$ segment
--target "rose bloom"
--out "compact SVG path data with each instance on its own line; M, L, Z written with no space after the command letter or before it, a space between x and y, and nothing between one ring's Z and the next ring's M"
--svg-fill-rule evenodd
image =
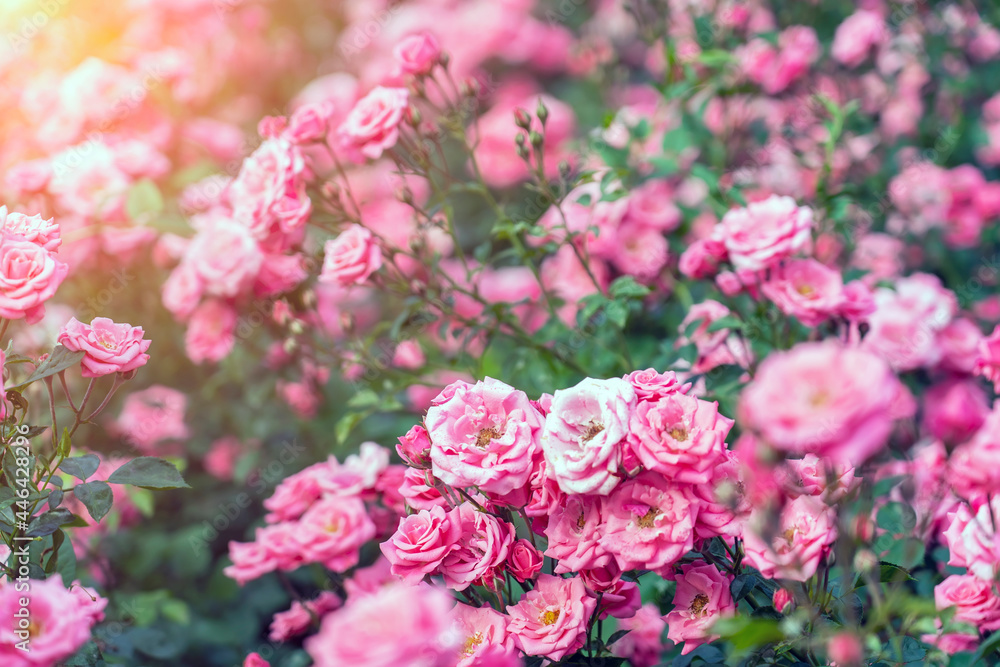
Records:
M546 417L542 445L549 473L565 493L607 495L620 481L616 474L622 458L622 442L627 437L629 416L636 404L635 392L630 384L620 379L597 380L588 377L572 388L555 391L552 401L551 410Z
M846 66L852 68L856 67L864 61L872 47L880 45L888 35L882 18L877 12L868 10L859 10L843 21L837 28L832 46L831 53L834 59Z
M755 511L744 534L744 543L747 563L756 568L767 578L778 578L804 582L815 574L818 565L837 536L836 518L834 513L823 501L811 496L800 496L785 504L781 511L776 529L773 518L763 511Z
M793 498L801 495L818 496L823 500L830 503L836 502L858 487L860 479L855 476L855 468L849 465L820 458L812 454L807 454L801 459L787 459L775 469L775 476L785 494Z
M724 244L731 262L738 269L761 270L773 266L779 261L800 251L808 251L811 245L811 232L813 224L813 211L807 207L798 207L791 197L773 196L762 201L751 203L747 207L730 210L715 228L713 236Z
M433 475L427 470L412 468L407 468L399 491L407 506L414 510L429 510L436 506L447 507L447 501L441 494L439 489L435 488Z
M515 538L515 530L514 526L490 514L476 510L470 503L464 503L452 511L460 518L461 534L456 548L449 551L442 561L439 569L447 586L455 590L461 591L481 580L490 585L496 569L506 560Z
M323 619L318 634L305 640L304 649L312 657L315 667L397 667L401 665L419 665L423 667L454 667L460 646L449 612L454 603L450 595L443 591L424 584L414 586L397 583L385 586L369 595L349 598L345 606L326 615Z
M951 575L935 587L934 596L937 609L942 610L955 607L954 620L972 624L981 631L988 631L1000 629L1000 599L995 582L986 580L970 575Z
M236 220L247 227L256 239L277 249L285 249L296 235L300 235L311 212L311 200L305 192L305 177L307 169L301 150L286 139L267 138L243 163L238 174L228 190L229 201L233 202L233 215Z
M225 220L218 220L198 231L186 250L184 262L192 267L199 277L204 293L221 297L235 297L247 291L252 285L262 265L263 254L249 229L243 225Z
M942 531L942 540L949 548L949 565L968 568L970 574L987 581L993 581L1000 570L1000 536L994 528L993 518L1000 515L1000 497L994 496L989 503L983 503L974 512L965 503L959 504L949 516L947 528Z
M637 582L621 580L621 572L616 563L611 562L609 566L580 571L580 574L588 588L588 594L599 600L598 617L603 620L610 616L621 619L632 617L641 605L641 594Z
M630 631L611 646L611 653L618 657L625 658L632 667L653 667L659 663L664 648L661 638L666 625L657 607L652 603L646 603L639 608L633 617L619 621L618 626L620 630Z
M702 644L717 640L719 635L710 635L710 628L720 618L733 615L737 609L730 592L732 576L721 573L713 564L703 563L682 565L676 579L677 586L673 601L674 609L664 617L668 627L668 638L678 644L683 643L682 655L689 653Z
M59 574L55 574L46 579L32 579L29 590L16 590L14 582L7 581L0 585L0 661L5 665L31 667L50 667L65 660L90 640L92 627L104 617L103 611L108 601L89 589L76 591L67 590ZM27 599L28 618L18 619L17 612L24 608L21 599ZM27 640L29 649L18 648L17 643ZM27 632L27 635L18 636L17 632Z
M783 313L795 317L807 326L815 327L839 312L845 299L843 282L840 273L812 259L793 260L776 270L769 280L761 286L761 291L766 297L775 303Z
M55 252L62 243L60 225L53 223L52 219L44 219L39 215L28 216L22 213L14 212L8 213L7 206L0 206L0 230L13 236L17 236L36 244L51 252Z
M736 537L742 535L743 523L750 513L751 507L749 500L744 492L745 487L737 455L731 451L726 451L724 460L713 469L713 477L708 483L693 485L690 490L698 505L695 531L697 539L710 539L717 536Z
M118 324L107 318L100 317L93 319L90 325L83 324L74 317L60 331L58 341L67 349L73 352L85 352L82 362L82 377L98 377L114 373L125 373L134 370L148 363L149 355L145 353L152 342L144 339L143 329L126 323Z
M412 427L405 435L398 438L399 443L396 447L397 454L410 466L416 468L430 468L431 443L428 432L423 425L417 424Z
M932 436L950 444L960 443L969 439L983 424L990 412L987 396L977 381L970 378L944 381L930 387L923 396L923 426Z
M748 368L753 355L747 342L727 328L719 329L709 332L709 328L715 321L732 314L729 308L715 300L705 299L691 307L678 329L680 335L677 342L678 348L693 343L697 350L697 359L690 369L694 373L705 373L720 365L737 365ZM696 322L701 322L692 332L686 333L691 325Z
M336 572L343 572L357 564L359 560L361 547L369 540L375 537L377 530L366 509L365 504L360 498L331 496L320 500L304 513L298 525L303 534L303 557L308 561L321 563L327 568Z
M269 638L272 642L286 642L295 637L305 633L312 623L313 614L320 618L327 613L340 607L342 603L341 598L331 591L324 591L314 599L304 603L297 600L292 602L290 609L275 614L270 625Z
M216 299L210 299L203 302L192 312L185 335L185 350L188 357L193 363L217 362L228 356L236 342L235 331L238 321L238 314L235 308L228 302Z
M685 249L680 258L678 269L683 276L693 279L703 279L711 277L717 273L720 263L728 258L725 244L719 239L697 239Z
M425 422L431 442L431 457L434 475L450 486L464 488L475 486L485 493L502 495L526 486L540 452L540 439L545 419L523 392L492 378L486 378L477 384L458 387L450 399L428 409Z
M380 544L380 549L391 565L391 570L393 574L414 582L421 580L426 575L435 574L446 556L453 551L459 548L458 542L462 535L462 521L458 508L446 512L443 507L435 506L400 519L399 525L394 534L386 541Z
M636 370L622 378L632 385L638 401L656 400L679 392L684 393L689 389L690 385L681 385L675 373L671 371L660 373L651 367L645 370Z
M955 448L948 462L947 480L956 494L960 497L976 502L981 502L1000 491L1000 402L988 415L981 427L971 439Z
M603 500L600 496L580 495L570 495L564 497L549 513L547 526L544 531L548 542L545 555L557 560L556 570L559 574L596 568L611 563L611 557L600 541L605 528L603 521Z
M588 596L583 580L579 577L565 578L542 574L538 579L535 588L524 595L517 605L506 607L509 617L508 630L513 636L516 646L527 655L542 656L557 661L577 651L584 645L589 621L596 608L596 600Z
M336 238L327 241L324 247L324 260L319 278L320 282L327 282L346 287L363 283L370 275L382 267L382 253L370 230L358 224L352 224Z
M724 461L726 449L725 440L734 421L718 414L719 405L681 394L676 394L654 401L641 401L632 413L629 424L628 445L646 469L656 471L677 482L692 484L705 484L713 478L713 469Z
M542 553L528 540L523 538L516 541L510 551L506 565L507 571L522 583L532 579L541 571L544 561Z
M190 435L184 420L187 403L187 396L171 388L159 385L153 385L146 389L131 393L125 398L121 413L113 424L114 430L120 433L131 443L143 452L150 452L157 443L167 440L186 440Z
M70 270L68 265L56 259L50 251L27 239L4 232L0 237L0 317L11 319L25 319L28 324L34 324L40 321L44 315L44 302L52 298Z
M243 667L270 667L270 663L262 657L261 657L259 653L254 652L247 656L243 663Z
M378 86L366 96L357 102L338 129L337 133L340 144L352 158L359 162L365 158L378 159L384 151L391 148L396 144L403 115L409 104L408 91L404 88L389 88Z
M979 343L978 356L975 365L975 373L986 378L993 383L995 392L1000 393L1000 325L998 325L991 334Z
M604 520L606 525L599 542L613 556L621 570L638 569L660 570L676 562L694 546L694 528L697 512L697 505L686 489L671 482L658 473L645 472L619 486L607 500Z
M393 49L393 55L401 71L408 74L421 75L428 74L438 62L441 54L441 47L434 35L428 32L411 35L401 40Z
M507 629L507 617L488 606L476 608L459 602L450 612L450 617L453 623L453 631L458 635L461 642L459 650L460 656L455 667L480 667L479 657L485 652L500 649L512 655L516 651L513 640Z
M831 661L839 667L849 667L863 665L865 654L861 640L854 634L846 631L835 634L827 643L827 653Z
M829 340L824 342L800 344L786 352L776 352L762 362L754 379L743 392L738 411L741 421L760 435L767 444L781 451L798 454L812 453L857 465L874 455L885 445L899 411L893 408L904 389L887 364L875 355L857 348L844 347L839 341Z

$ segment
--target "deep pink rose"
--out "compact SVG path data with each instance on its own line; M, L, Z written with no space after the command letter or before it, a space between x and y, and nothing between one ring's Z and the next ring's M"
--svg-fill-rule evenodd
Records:
M540 572L544 562L544 558L541 552L528 540L523 538L516 541L510 551L506 566L509 573L522 583L532 579Z
M382 266L382 252L369 229L354 223L334 239L327 241L324 248L324 260L319 281L333 283L346 287L363 283L370 275Z
M259 655L260 654L255 652L248 655L244 661L243 667L270 667L270 663Z
M666 625L656 605L652 603L646 603L639 608L633 617L621 620L618 625L620 630L630 631L611 646L612 654L618 657L625 658L632 667L653 667L659 664L664 648L661 638Z
M516 605L507 607L509 618L508 631L512 634L517 647L528 655L545 657L557 661L577 651L584 645L589 621L596 608L596 601L588 595L583 581L580 577L564 578L544 574L539 576L535 589L527 592Z
M811 496L800 496L786 504L782 509L776 527L773 517L763 510L756 509L744 534L745 561L759 570L764 577L805 581L814 575L820 562L837 536L836 518L834 512L823 501Z
M711 277L717 273L720 263L728 258L725 244L721 240L713 239L698 239L685 249L679 260L679 269L682 275L694 279L703 279Z
M126 323L118 324L107 318L98 317L93 320L90 325L86 325L73 318L60 331L58 341L67 349L74 352L82 351L86 354L81 361L83 377L98 377L114 373L125 373L136 369L146 364L150 356L145 353L152 342L144 339L143 329Z
M502 495L526 486L541 453L539 442L545 419L530 402L525 393L491 377L472 385L460 385L446 402L430 407L424 420L431 442L431 457L434 475L448 485L463 488L476 486L485 493Z
M735 614L736 606L730 592L732 577L719 571L714 565L708 563L680 565L680 574L676 576L677 586L673 601L674 609L664 617L668 627L668 638L678 644L683 643L682 655L689 653L702 644L713 641L719 637L710 633L711 627L718 619Z
M346 497L328 496L311 506L296 525L302 533L302 557L308 562L318 562L334 572L344 572L358 563L362 545L375 537L377 530L365 507L365 503L358 497Z
M459 548L459 540L462 535L462 524L459 509L446 512L442 506L434 506L401 519L395 533L387 541L380 544L380 549L392 566L392 573L410 581L419 581L427 574L435 574L446 556L453 551Z
M44 315L44 302L53 297L68 273L68 265L56 259L52 253L40 245L21 237L4 232L0 238L0 317L11 319L25 319L28 324L38 323Z
M304 602L297 600L292 602L290 609L275 614L269 629L269 639L274 642L286 642L306 632L312 624L314 616L321 618L327 613L338 608L342 605L342 601L338 595L331 591L323 591L315 599Z
M546 417L542 445L549 473L565 493L607 495L620 481L616 474L622 459L622 444L628 434L628 419L636 404L635 392L630 383L620 379L597 380L588 378L571 388L556 391L552 400L551 410Z
M791 197L773 196L762 201L751 203L745 208L734 209L727 212L715 229L712 238L721 241L727 250L729 259L737 269L760 270L772 267L779 261L801 251L807 251L811 246L811 232L813 225L813 211L807 207L799 207Z
M607 500L604 519L605 527L599 543L613 556L621 570L638 569L660 570L674 563L693 547L697 505L686 489L671 482L658 473L645 472L619 486Z
M934 596L937 609L942 610L955 607L954 620L971 624L983 631L1000 630L1000 596L997 591L995 582L986 580L970 575L951 575L935 587Z
M865 651L860 638L856 634L846 631L836 633L827 641L827 652L829 659L839 667L857 667L864 664Z
M446 554L440 566L440 571L448 588L460 591L480 581L492 586L495 571L507 558L515 538L515 530L513 525L494 516L477 510L468 502L451 511L460 519L461 533L457 547Z
M409 465L416 468L429 468L431 463L431 443L428 432L423 425L417 424L412 427L405 435L398 438L398 443L396 450L400 457Z
M1000 325L998 325L991 334L980 342L978 350L978 356L974 366L976 374L984 377L993 383L995 392L1000 393Z
M951 445L967 441L983 424L990 412L988 400L985 393L978 382L968 378L941 382L930 387L926 392L923 399L923 426L933 436Z
M408 92L405 88L389 88L378 86L366 96L357 102L338 129L337 133L340 144L354 160L361 162L364 158L375 159L381 157L382 153L396 144L399 133L399 127L409 103Z

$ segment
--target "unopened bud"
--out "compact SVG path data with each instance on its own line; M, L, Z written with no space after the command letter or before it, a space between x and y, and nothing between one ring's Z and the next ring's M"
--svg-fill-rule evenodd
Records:
M531 117L524 109L518 108L514 111L515 118L515 122L517 126L523 129L528 130L531 124Z
M417 127L420 123L422 119L422 115L420 111L416 107L412 106L408 106L406 110L406 119L409 124L414 127Z
M549 111L543 102L540 97L537 105L536 114L539 120L543 127L544 127L548 117Z
M542 134L536 131L530 131L530 141L532 145L536 148L542 147L544 140Z

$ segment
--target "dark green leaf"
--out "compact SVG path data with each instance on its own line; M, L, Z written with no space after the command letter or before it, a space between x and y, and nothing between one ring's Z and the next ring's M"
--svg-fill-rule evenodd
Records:
M84 505L90 514L96 521L100 521L111 510L113 499L112 489L108 483L101 481L95 481L79 484L73 488L73 493Z
M11 387L7 387L8 390L18 390L34 382L50 376L54 375L75 365L82 359L85 354L84 352L71 352L61 345L57 345L49 355L35 370L26 380L19 384Z
M707 328L707 332L711 333L725 329L738 330L742 327L743 323L740 319L732 315L727 315L712 322Z
M605 644L605 646L610 646L616 642L631 631L622 629L615 632L611 635Z
M70 511L63 508L58 508L35 517L28 526L25 535L29 537L41 537L49 535L53 533L63 525L70 523L76 518Z
M108 482L119 484L129 484L145 488L160 489L189 488L181 475L172 463L157 457L139 457L126 463L113 472L108 478Z
M883 506L878 510L876 518L878 526L890 533L895 534L903 534L911 532L915 528L917 519L915 511L909 506L899 502L889 502Z
M96 472L100 464L100 459L95 454L87 454L82 456L69 458L65 459L59 466L60 469L67 473L84 481Z
M757 579L755 575L750 573L745 573L739 575L734 578L731 584L731 592L734 602L739 602L753 591L757 584Z

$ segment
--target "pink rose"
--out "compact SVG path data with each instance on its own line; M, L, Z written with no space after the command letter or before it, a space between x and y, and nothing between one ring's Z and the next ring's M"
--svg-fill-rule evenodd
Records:
M1000 570L1000 536L994 527L993 518L1000 513L1000 497L993 497L989 503L984 502L973 512L966 503L958 504L948 516L948 527L941 532L942 539L949 549L950 557L948 564L957 567L966 567L970 574L986 581L993 581Z
M404 73L418 75L428 74L438 62L441 55L441 48L436 38L429 31L417 34L411 35L401 40L393 50L393 55L400 69Z
M679 259L679 270L683 276L694 279L703 279L711 277L717 273L720 263L727 259L727 252L725 244L721 240L711 239L698 239L686 248Z
M486 378L474 385L465 384L457 388L449 400L428 409L425 421L431 442L431 457L434 475L448 485L463 488L475 486L485 493L502 495L526 486L540 454L539 442L545 419L530 403L525 393L492 378Z
M447 512L443 507L436 506L421 511L401 519L395 532L387 541L380 544L380 549L392 566L392 573L407 580L420 581L425 575L436 574L445 556L459 548L459 540L462 536L462 520L458 508Z
M552 400L551 410L546 417L542 445L549 472L565 493L606 495L621 481L616 475L622 456L622 443L627 436L629 415L636 405L636 395L630 383L620 379L597 380L588 378L571 388L556 391Z
M429 468L431 463L431 443L429 435L424 425L416 424L405 435L398 438L398 443L396 450L400 457L410 466L416 468Z
M40 246L54 253L62 243L60 228L58 224L53 223L52 219L44 219L39 215L28 216L18 212L8 212L6 206L0 206L0 230L13 236L19 236Z
M743 392L738 410L741 421L761 435L765 442L778 450L799 454L810 453L859 464L878 452L885 444L891 431L894 417L900 416L894 405L904 388L886 364L876 356L861 349L844 347L837 341L829 340L824 342L800 344L786 352L776 352L762 362L754 379Z
M365 158L378 159L384 151L390 149L396 144L399 133L399 127L409 103L408 92L405 88L389 88L378 86L366 96L357 102L338 129L337 133L340 144L356 161L361 162Z
M747 368L753 355L747 342L728 328L717 329L711 332L707 331L714 322L731 314L731 309L714 300L706 299L693 305L678 328L680 335L677 342L678 347L693 343L697 349L697 357L690 371L696 373L705 373L720 365L737 365ZM691 325L699 321L701 323L691 332Z
M496 569L506 560L515 538L514 526L490 514L476 510L470 503L465 503L452 510L460 521L461 533L457 546L446 554L439 568L447 587L460 591L483 580L484 585L491 586Z
M724 460L714 468L712 478L708 483L693 485L690 490L698 505L698 509L695 530L698 539L709 539L716 536L737 537L742 535L743 524L752 509L745 490L747 486L742 478L738 459L734 451L726 451Z
M602 510L603 499L597 496L583 495L571 495L565 497L551 511L544 531L548 542L545 555L558 561L555 572L559 574L584 570L600 567L610 563L612 558L601 542L601 536L605 529Z
M319 280L340 285L344 287L363 283L370 275L382 266L382 252L369 229L354 223L341 233L337 238L327 241L324 248L324 260Z
M198 305L204 292L204 284L198 272L190 264L180 263L171 273L162 286L162 299L164 307L176 318L180 320L186 320L191 315Z
M983 501L1000 491L1000 401L986 417L982 425L972 438L954 449L948 463L947 479L958 497L976 501Z
M776 527L773 519L764 511L755 510L744 536L745 557L747 563L756 568L767 578L778 578L804 582L815 574L818 566L837 536L836 518L834 513L823 501L811 496L801 496L787 503L782 509Z
M616 234L617 244L610 259L616 268L624 274L633 276L641 283L650 284L657 279L670 258L669 247L666 237L658 230L633 223L623 224Z
M118 324L107 318L98 317L93 320L90 325L86 325L73 318L60 331L58 341L68 350L75 352L83 351L85 355L81 361L83 377L99 377L113 373L125 373L134 370L148 363L149 355L145 353L152 342L144 339L143 329L126 323Z
M736 606L730 592L732 577L722 573L711 563L680 565L680 574L676 577L677 586L673 601L674 609L664 617L668 627L668 638L678 644L683 643L682 655L689 653L702 644L714 641L719 636L710 634L710 628L718 619L735 614Z
M415 510L428 510L438 506L447 507L448 503L434 483L436 482L429 470L425 470L414 468L407 468L399 491L407 506Z
M25 319L28 324L34 324L40 321L44 314L44 302L52 298L69 271L68 265L55 259L52 253L34 242L4 232L0 238L0 317L11 319Z
M507 607L509 618L508 631L512 634L517 647L528 655L545 657L557 661L577 651L584 645L590 619L596 608L596 601L588 595L583 581L580 577L564 578L544 574L539 576L536 587L524 595L517 605Z
M312 623L314 616L321 618L327 613L336 609L342 605L342 601L339 596L331 591L324 591L315 598L304 603L297 600L292 602L290 609L275 614L269 629L269 639L274 642L286 642L306 632Z
M217 362L226 357L232 350L236 340L235 335L238 314L234 307L225 301L211 299L205 301L194 310L190 318L185 336L185 347L188 358L197 365L206 361Z
M679 560L694 544L694 526L698 507L687 491L654 472L645 472L619 486L607 500L604 520L606 525L599 543L613 556L621 570L638 569L660 570Z
M689 387L688 385L681 385L675 373L671 371L660 373L654 369L650 368L635 371L622 378L631 384L635 392L638 401L652 401L681 392L686 392Z
M791 610L792 606L794 603L794 598L788 590L784 588L777 588L774 593L772 601L773 606L779 613L786 613Z
M344 607L324 616L318 634L306 640L304 646L317 667L396 667L408 664L418 664L422 667L454 667L460 646L450 615L454 600L443 591L426 585L413 586L398 583L385 586L369 595L349 598Z
M835 503L859 486L860 478L856 477L854 467L843 463L836 463L826 459L822 459L812 454L807 454L801 459L787 459L775 469L775 477L785 494L792 498L802 495L818 496L827 503Z
M330 104L325 102L303 104L296 108L289 119L288 127L284 130L284 136L293 143L300 145L322 140L327 136L329 122L333 114L333 110Z
M618 625L620 630L630 631L611 646L611 653L618 657L625 658L632 667L653 667L659 664L664 648L661 638L666 625L656 605L652 603L646 603L639 608L633 617L621 620Z
M31 667L49 667L65 660L91 639L91 628L104 617L103 610L108 601L88 589L87 594L66 589L60 575L56 574L46 579L32 579L28 589L23 590L10 580L0 585L0 612L5 620L0 628L0 660L4 665ZM30 643L27 651L16 645L26 640ZM27 608L28 617L19 618L18 611Z
M252 285L262 265L263 255L256 241L247 227L230 221L218 220L198 232L187 248L184 260L198 274L204 293L220 297L236 297L246 292Z
M1000 630L1000 597L997 592L995 582L985 580L969 575L950 575L941 583L936 586L934 592L935 601L938 611L954 607L955 611L954 620L971 624L983 631Z
M255 652L248 655L244 661L243 667L270 667L270 663L259 655L260 654Z
M924 396L923 403L923 426L933 436L950 444L960 443L969 439L983 424L990 412L988 401L985 393L978 383L971 379L943 381L930 387Z
M798 207L791 197L772 196L762 201L752 203L744 208L734 209L727 212L715 229L713 237L724 244L731 262L738 269L761 270L772 267L781 260L801 251L808 251L811 245L811 232L813 225L813 211L807 207Z
M311 212L311 200L307 195L305 188L306 165L301 150L286 139L268 138L243 163L239 173L230 186L228 192L229 199L233 204L233 218L248 228L256 239L274 249L283 249L302 232Z
M507 569L516 579L522 583L535 578L543 566L544 558L541 552L527 539L518 539L510 550L506 565Z
M792 260L775 271L771 277L761 288L763 294L777 305L780 310L787 315L794 316L807 326L816 327L827 319L837 314L844 302L844 287L840 273L812 259Z
M481 667L480 655L497 650L513 655L516 651L513 640L507 629L507 617L490 607L473 607L459 602L450 612L450 617L453 622L454 631L458 634L461 642L460 657L455 667Z
M878 46L886 39L887 34L882 16L873 11L863 9L856 12L843 21L838 27L834 37L831 53L834 59L848 67L853 68L858 66L864 61L872 47Z
M186 440L190 434L184 422L187 400L184 394L171 388L159 385L153 385L146 389L131 393L125 398L121 412L113 426L114 430L122 434L129 442L142 451L152 453L156 444L168 440Z
M334 572L344 572L359 562L361 546L376 536L376 526L370 517L363 501L357 497L343 497L331 496L322 499L307 509L296 526L302 533L302 557L308 562L318 562Z
M632 413L629 424L629 446L646 469L655 471L679 483L706 484L712 479L714 468L725 461L727 449L724 441L734 421L718 414L718 405L681 394L674 394L655 401L641 401Z
M1000 325L998 325L991 334L979 343L978 357L975 363L975 373L984 377L993 383L995 392L1000 393Z
M864 648L858 636L850 632L844 631L835 634L828 640L826 648L829 659L839 667L856 667L864 664L865 654Z

